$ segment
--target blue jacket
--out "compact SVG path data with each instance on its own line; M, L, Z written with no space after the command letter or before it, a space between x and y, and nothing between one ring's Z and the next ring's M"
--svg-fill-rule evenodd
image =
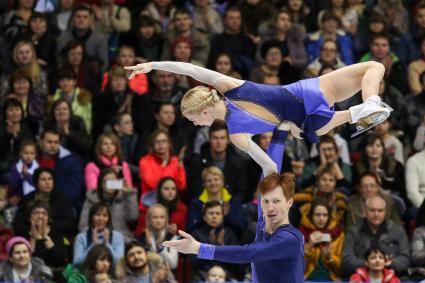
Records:
M354 63L354 57L353 55L354 45L351 37L341 33L337 33L337 45L341 60L347 65L350 65ZM319 57L320 53L320 48L324 41L324 39L320 31L310 35L307 39L306 46L308 57L310 62Z

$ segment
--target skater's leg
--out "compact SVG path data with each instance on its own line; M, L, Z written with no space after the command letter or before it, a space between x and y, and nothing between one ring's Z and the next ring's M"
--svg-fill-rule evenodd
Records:
M362 90L362 95L363 101L372 96L378 94L380 81L382 80L385 72L385 67L380 63L372 61L350 65L324 75L320 77L320 87L330 106L334 106L334 103L343 101L351 97L359 91Z
M343 110L345 111L336 111L334 115L330 121L324 126L316 131L316 135L319 136L327 134L329 131L347 122L351 122L351 116L349 111L347 110Z

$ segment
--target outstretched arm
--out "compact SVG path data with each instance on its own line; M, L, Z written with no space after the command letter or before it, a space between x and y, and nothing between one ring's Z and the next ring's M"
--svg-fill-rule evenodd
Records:
M132 70L132 74L130 76L130 80L137 74L150 72L152 69L157 70L161 70L175 73L189 76L199 81L210 85L217 89L222 93L230 88L226 86L226 82L236 83L235 87L236 86L244 82L243 81L232 78L215 71L200 67L190 63L181 62L165 61L156 61L154 62L144 63L129 67L125 67L125 69Z

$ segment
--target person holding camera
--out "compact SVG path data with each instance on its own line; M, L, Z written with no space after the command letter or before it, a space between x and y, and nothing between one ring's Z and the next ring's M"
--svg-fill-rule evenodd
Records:
M300 230L305 239L304 250L305 266L304 279L310 281L343 281L341 270L340 272L342 251L345 235L337 216L336 212L325 202L321 200L316 200L311 203L303 205L300 209L302 216L300 226Z
M125 242L128 242L134 238L130 227L138 219L138 210L137 191L129 186L125 179L120 179L119 176L113 168L104 168L100 173L98 183L98 187L96 190L88 191L86 195L86 199L84 203L80 218L79 226L79 230L83 231L90 228L90 223L89 212L93 205L99 202L105 202L111 212L111 219L114 229L120 232L124 235Z

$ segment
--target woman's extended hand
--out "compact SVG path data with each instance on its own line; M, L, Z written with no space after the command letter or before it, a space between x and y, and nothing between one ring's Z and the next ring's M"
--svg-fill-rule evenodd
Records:
M169 241L165 241L161 244L165 247L170 247L174 248L179 252L186 254L198 254L200 246L200 243L193 238L190 234L188 234L181 230L179 230L178 233L183 239Z
M129 70L133 71L132 72L129 77L130 80L134 78L135 76L139 74L146 73L150 72L152 69L152 63L150 62L146 63L143 63L132 66L124 67L124 69Z

